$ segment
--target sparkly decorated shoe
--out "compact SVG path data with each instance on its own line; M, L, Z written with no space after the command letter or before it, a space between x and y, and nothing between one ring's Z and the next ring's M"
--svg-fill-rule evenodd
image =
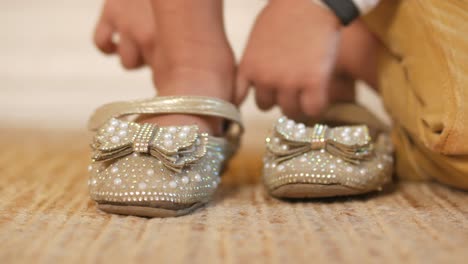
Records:
M90 172L89 187L91 198L97 202L99 209L111 213L153 217L176 216L186 214L210 200L220 181L220 174L226 162L237 149L242 129L240 114L234 105L218 99L194 96L179 96L175 97L158 97L137 101L112 103L99 108L91 118L89 123L90 129L96 132L91 146L93 151ZM227 127L224 138L215 137L200 132L197 125L177 126L159 126L154 124L131 122L129 117L143 114L158 115L171 113L202 115L220 117L227 121Z
M381 189L383 185L391 181L393 165L392 150L392 145L385 126L366 110L358 105L345 104L332 107L325 115L323 122L327 124L344 124L340 126L331 127L322 123L308 127L304 124L298 124L284 117L280 118L274 126L272 134L266 140L267 149L264 161L263 181L269 193L277 198L306 198L339 196L360 194Z

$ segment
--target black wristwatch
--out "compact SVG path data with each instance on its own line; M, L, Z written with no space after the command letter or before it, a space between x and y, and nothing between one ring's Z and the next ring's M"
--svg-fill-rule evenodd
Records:
M343 25L348 25L360 16L368 12L372 9L378 4L379 0L315 0L316 3L319 3L329 8L333 12L334 12L337 17Z
M322 2L330 8L335 14L344 26L349 24L360 16L359 10L358 9L354 2L350 0L322 0Z

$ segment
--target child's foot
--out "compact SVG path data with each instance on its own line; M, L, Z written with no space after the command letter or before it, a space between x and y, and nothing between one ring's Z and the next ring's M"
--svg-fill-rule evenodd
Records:
M208 202L212 197L220 181L220 175L227 162L236 150L241 133L217 138L201 133L187 123L177 126L153 126L147 123L141 124L124 120L124 115L194 113L201 116L223 116L234 128L243 126L239 118L239 112L232 104L210 98L179 96L177 97L161 97L109 104L97 110L90 120L89 127L96 132L91 145L93 151L92 162L89 167L90 175L89 186L92 199L97 202L98 208L106 212L151 217L179 216L190 212ZM169 124L174 124L172 117Z
M232 102L232 91L233 87L231 74L227 74L213 70L191 70L187 69L172 72L172 73L161 71L155 79L155 83L158 88L158 96L206 96L220 99L228 102ZM144 118L139 121L143 122L154 123L162 126L195 124L199 126L200 130L216 136L222 135L223 131L223 120L220 118L205 116L174 114L162 115Z
M232 52L229 47L222 27L221 12L221 6L219 1L206 0L202 3L194 4L182 4L180 0L169 3L164 1L155 3L155 10L151 10L150 0L139 0L131 3L120 0L107 0L104 4L100 20L96 26L95 43L104 53L113 53L118 52L123 66L128 69L136 68L145 64L151 66L159 96L183 96L187 95L212 97L231 102L233 90L234 61ZM168 125L195 124L199 126L202 131L217 135L222 134L222 120L218 118L189 115L163 115L151 117L145 116L138 121ZM119 35L120 39L118 43L114 43L112 37L115 33ZM168 8L173 11L167 13Z
M158 30L158 42L151 63L154 84L157 88L159 96L206 96L220 99L232 103L235 64L233 53L229 45L224 31L222 19L222 2L217 0L190 1L182 0L172 1L153 1L153 10ZM222 118L204 117L189 115L167 115L153 117L144 121L157 123L163 125L197 124L201 130L214 135L222 135Z

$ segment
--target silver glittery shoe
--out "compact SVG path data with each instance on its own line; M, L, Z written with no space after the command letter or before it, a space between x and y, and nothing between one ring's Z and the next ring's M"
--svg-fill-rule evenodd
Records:
M273 132L266 140L267 149L264 160L263 180L267 190L271 195L280 198L306 198L339 196L360 194L378 190L391 181L393 167L392 144L387 132L387 128L375 117L362 107L352 104L343 104L332 107L324 116L323 122L327 124L342 124L339 126L331 127L321 123L308 128L305 124L298 124L284 117L280 118L274 126Z
M239 112L235 106L227 102L213 98L193 96L178 96L176 97L158 97L137 101L112 103L99 108L90 119L89 124L91 130L96 131L91 147L93 151L92 162L89 168L90 173L89 186L91 198L97 202L99 209L111 213L153 217L162 217L184 215L206 203L210 200L220 181L220 175L226 162L237 149L240 136L243 130ZM131 116L146 114L158 115L171 113L204 115L224 118L228 122L224 138L214 137L204 133L200 133L196 125L178 126L159 126L154 124L132 122Z

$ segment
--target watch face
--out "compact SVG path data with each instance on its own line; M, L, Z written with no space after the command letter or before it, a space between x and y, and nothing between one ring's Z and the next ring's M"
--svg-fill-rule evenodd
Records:
M328 6L335 14L341 22L343 25L347 25L351 23L353 21L360 16L360 11L355 3L351 0L340 1L334 0L322 0L324 4Z
M368 13L370 11L375 7L376 7L380 0L352 0L356 6L358 8L361 15Z

